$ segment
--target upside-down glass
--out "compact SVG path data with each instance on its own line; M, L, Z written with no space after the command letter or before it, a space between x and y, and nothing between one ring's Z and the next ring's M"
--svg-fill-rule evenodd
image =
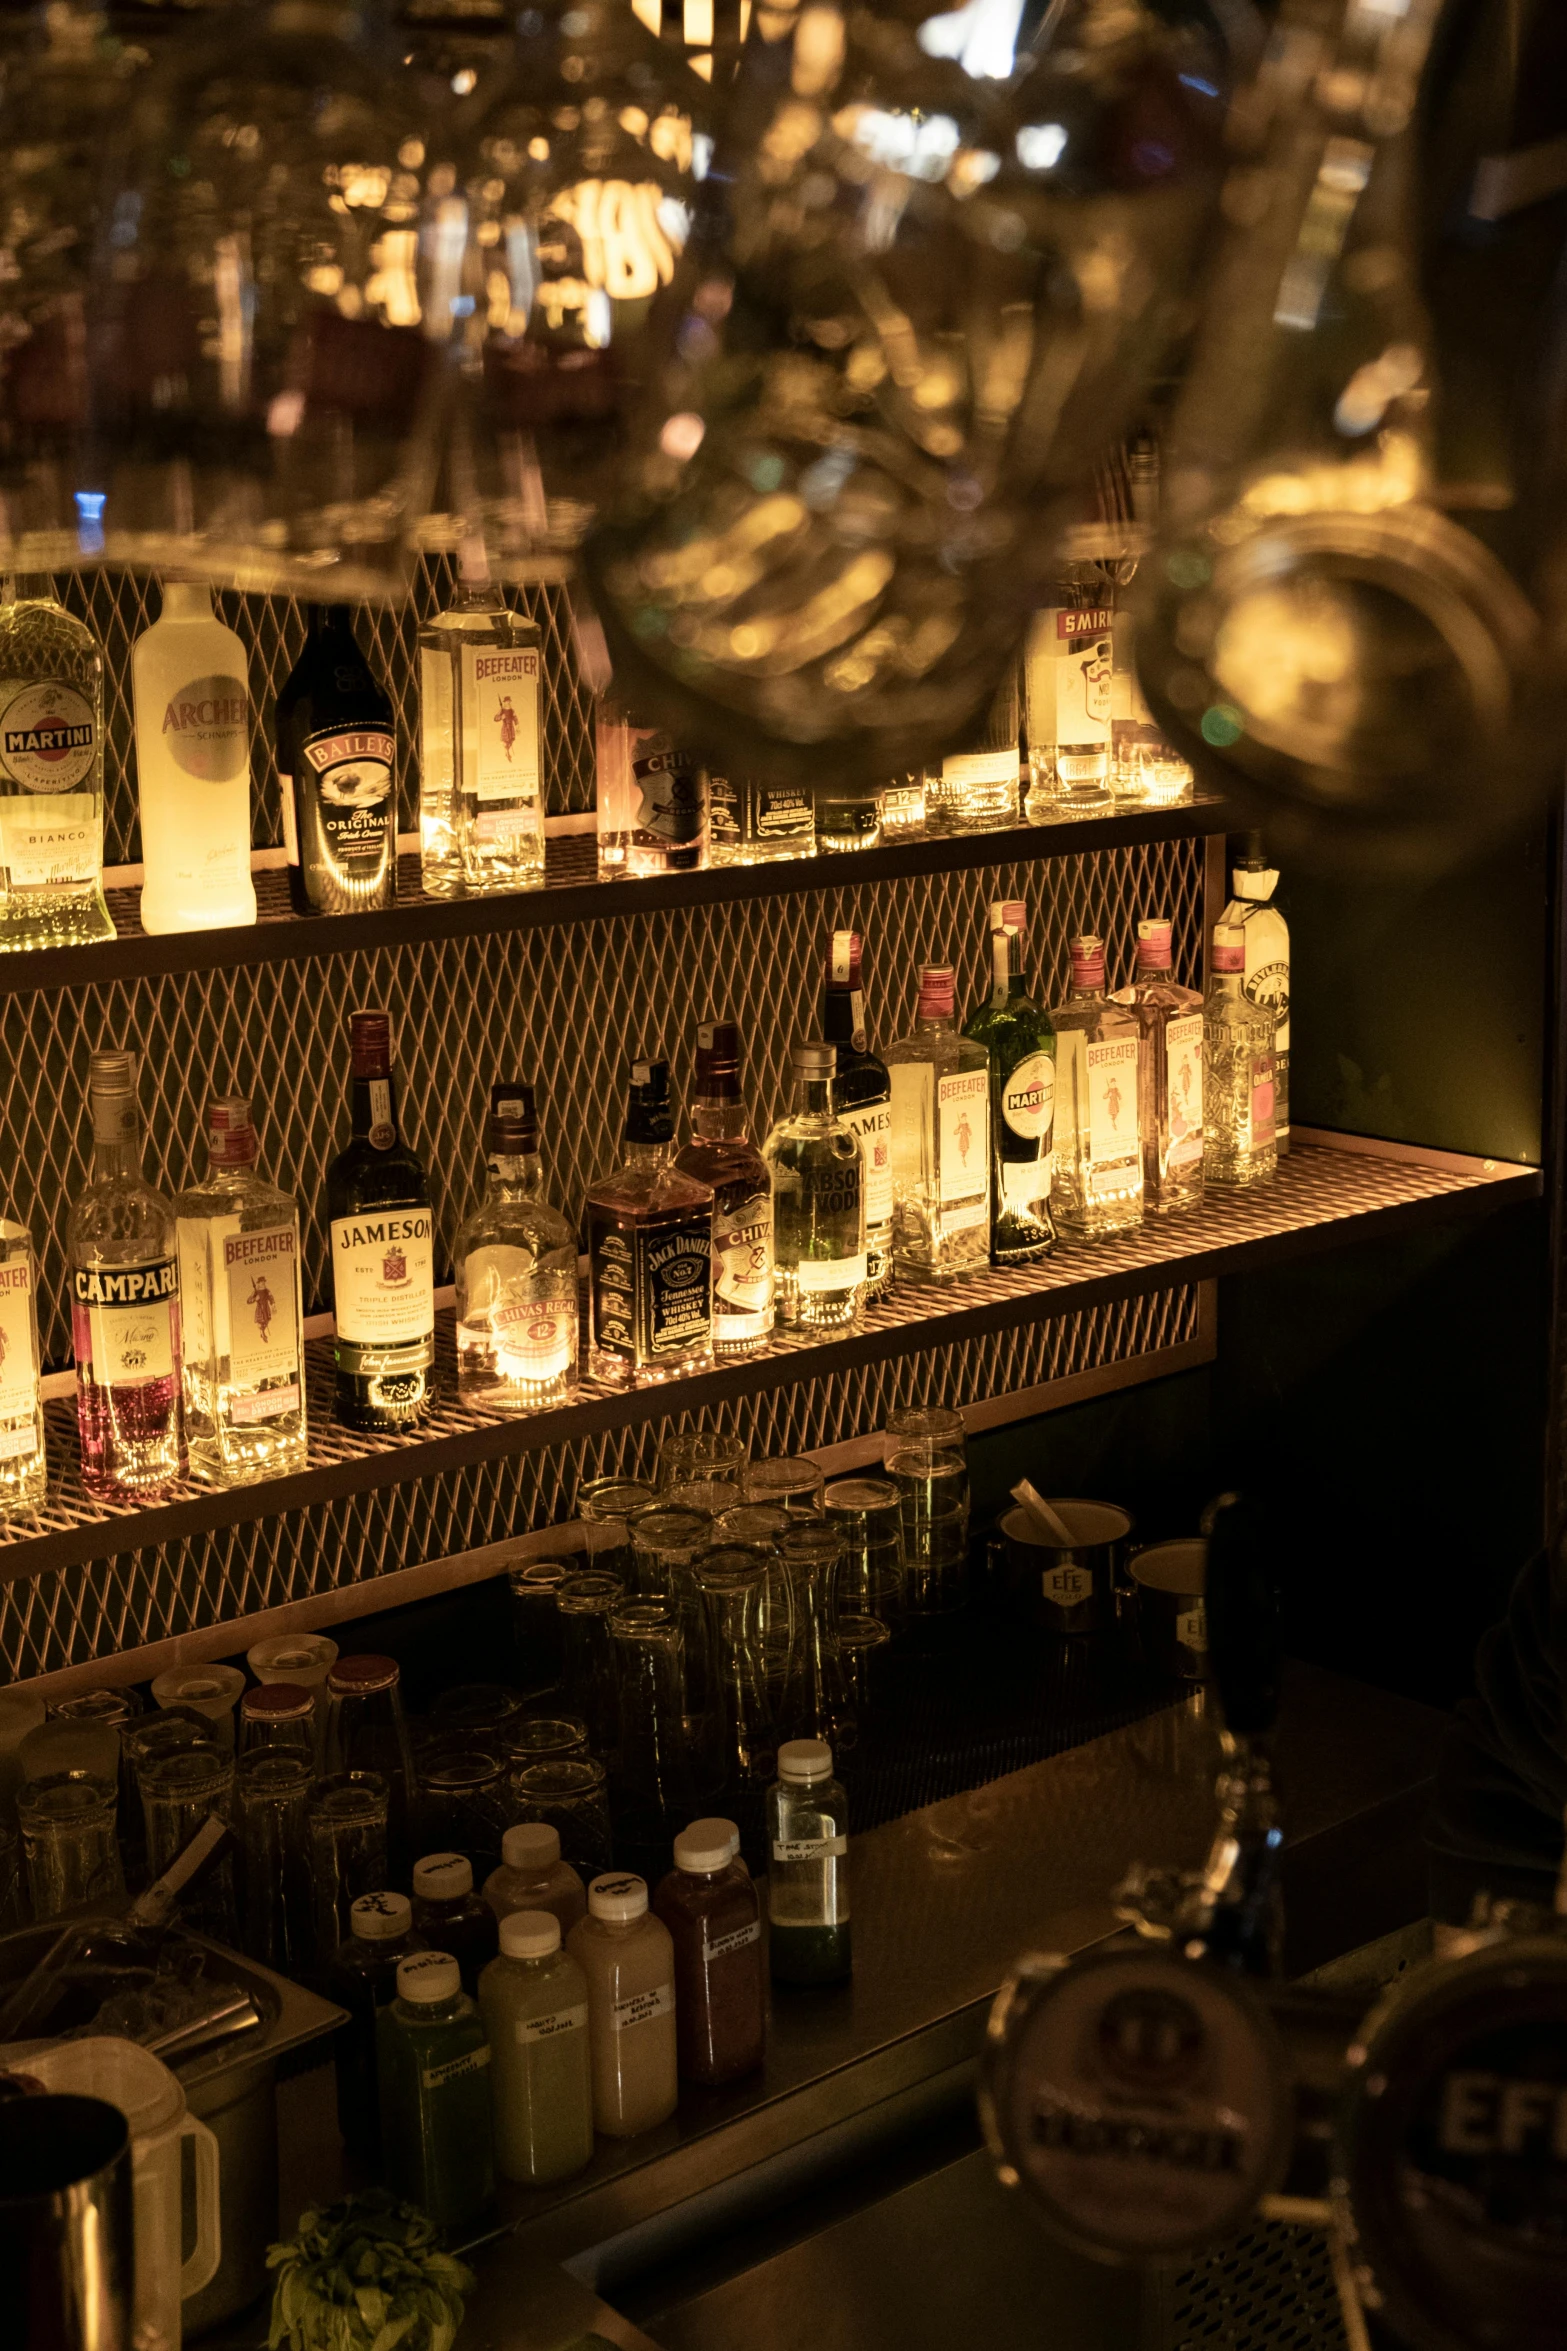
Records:
M334 1962L339 1945L351 1932L349 1912L354 1901L364 1894L384 1890L388 1883L388 1832L390 1792L385 1776L367 1769L331 1773L315 1785L308 1798L306 1824L314 1913L314 1948L317 1969L324 1971Z
M534 1763L586 1756L588 1751L587 1724L579 1717L540 1714L526 1716L507 1736L504 1747L507 1762L514 1773Z
M87 1903L112 1899L123 1887L116 1828L117 1792L115 1781L84 1772L61 1772L27 1784L18 1791L17 1806L32 1916L40 1923Z
M762 1602L771 1563L766 1554L735 1545L718 1545L704 1553L695 1565L707 1612L709 1648L713 1663L713 1701L705 1732L704 1751L711 1793L740 1828L743 1845L753 1852L761 1850L766 1790L775 1775L777 1738L762 1641Z
M400 1668L393 1659L380 1654L362 1653L338 1658L328 1677L329 1707L324 1753L327 1774L376 1774L385 1784L388 1800L388 1859L398 1881L405 1879L413 1860L413 1825L417 1817L420 1781L400 1698ZM378 1890L378 1886L360 1886L355 1893Z
M900 1628L903 1619L902 1512L898 1488L887 1478L856 1477L837 1480L825 1490L825 1517L842 1531L846 1553L836 1581L839 1610L881 1619L891 1632Z
M857 1729L863 1735L867 1724L876 1722L884 1706L892 1636L886 1623L877 1617L839 1612L838 1621L838 1647L846 1682L855 1709Z
M286 1681L311 1690L315 1701L317 1762L323 1751L329 1706L328 1675L338 1656L338 1645L325 1635L281 1635L256 1644L246 1653L246 1660L259 1683Z
M698 1809L702 1777L693 1762L698 1743L693 1741L683 1667L681 1622L671 1599L665 1598L627 1600L609 1619L619 1698L620 1742L613 1778L617 1838L624 1855L658 1853Z
M738 1487L744 1486L748 1451L745 1441L726 1432L694 1431L678 1433L666 1438L659 1451L658 1484L660 1498L669 1499L676 1488L701 1481ZM736 1493L736 1502L744 1497Z
M431 1749L422 1759L420 1831L419 1842L422 1852L453 1851L466 1855L472 1865L477 1886L500 1864L501 1840L513 1820L510 1760L499 1750L470 1739Z
M791 1582L793 1601L793 1633L784 1685L775 1716L780 1740L815 1739L836 1747L854 1738L855 1718L838 1649L836 1580L844 1555L844 1539L839 1529L825 1520L788 1529L779 1540L779 1554Z
M141 1757L137 1771L144 1821L149 1879L156 1881L213 1813L233 1822L236 1761L232 1752L215 1746L191 1747ZM187 1923L217 1940L233 1944L238 1929L232 1858L227 1854L185 1897L182 1912Z
M306 1821L314 1768L309 1755L261 1752L243 1754L237 1768L235 1797L239 1846L241 1943L247 1955L293 1976L310 1965L315 1945Z
M804 1456L789 1457L771 1457L747 1464L744 1479L744 1502L749 1505L778 1507L792 1516L820 1516L825 1477L818 1464Z
M580 1871L586 1881L611 1867L612 1855L605 1768L599 1761L581 1756L531 1764L515 1773L512 1793L517 1819L541 1821L555 1827L560 1837L562 1858Z
M555 1686L559 1679L561 1660L561 1632L558 1605L558 1589L572 1571L564 1561L535 1561L522 1568L508 1571L512 1624L521 1690L525 1698L534 1698Z
M633 1588L637 1595L650 1597L673 1591L681 1570L686 1569L712 1539L713 1515L702 1509L660 1503L637 1513L628 1524L633 1557Z
M906 1408L889 1414L884 1437L884 1465L899 1494L901 1516L905 1604L910 1620L953 1613L964 1606L970 1503L965 1430L961 1414L945 1407Z
M783 1506L759 1503L743 1505L722 1515L714 1524L714 1540L725 1545L740 1545L765 1556L768 1573L758 1600L758 1633L769 1690L775 1706L782 1691L793 1634L793 1597L789 1574L776 1549L780 1538L792 1524L801 1523ZM818 1513L801 1514L806 1523Z
M576 1514L588 1524L588 1563L592 1568L620 1576L629 1586L633 1575L628 1527L629 1519L639 1510L650 1506L659 1498L655 1487L642 1481L620 1478L594 1479L577 1490Z
M595 1569L568 1577L558 1588L557 1600L562 1636L561 1704L565 1711L586 1723L589 1746L601 1756L613 1754L619 1733L614 1668L609 1639L609 1615L625 1595L626 1586L620 1577Z
M445 1740L455 1735L472 1735L489 1740L499 1739L523 1716L523 1701L517 1692L499 1684L475 1682L453 1685L439 1692L433 1701L427 1727L429 1736Z

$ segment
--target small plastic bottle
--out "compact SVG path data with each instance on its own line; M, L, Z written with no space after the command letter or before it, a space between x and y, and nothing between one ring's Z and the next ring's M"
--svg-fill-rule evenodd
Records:
M416 1935L429 1948L448 1952L459 1961L464 1991L476 1993L479 1974L498 1949L496 1913L474 1890L472 1865L465 1855L447 1852L424 1856L413 1866L413 1922Z
M407 1895L384 1890L360 1896L350 1907L350 1935L340 1944L330 1980L330 1995L349 2011L349 2021L336 2036L334 2055L338 2124L344 2142L353 2151L371 2155L379 2145L380 2133L377 2076L376 2026L377 2012L395 1997L397 1969L402 1959L420 1947L411 1935L412 1909Z
M766 1979L757 1890L748 1873L734 1862L734 1824L723 1818L704 1818L690 1825L674 1841L675 1868L660 1882L653 1908L669 1930L674 1947L678 2058L681 2077L704 2086L726 2085L757 2070L764 2062L766 2042Z
M502 1864L484 1881L483 1896L501 1922L517 1911L547 1912L558 1918L563 1939L587 1913L587 1897L579 1873L562 1860L559 1831L545 1822L526 1822L505 1830L502 1841Z
M632 1874L596 1877L588 1890L588 1915L571 1933L567 1948L587 1976L595 2129L610 2137L629 2138L667 2119L679 2103L673 1945L666 1927L649 1913L646 1881Z
M579 1963L561 1948L560 1920L554 1913L523 1910L510 1912L500 1924L500 1955L483 1970L479 1991L480 2011L491 2052L496 2165L504 2179L545 2186L573 2176L593 2155L593 2101L587 1978Z
M775 1982L822 1985L847 1979L851 1971L847 1799L843 1786L834 1778L832 1749L822 1740L795 1740L781 1744L777 1759L779 1778L767 1793L769 1872L770 1965Z
M423 2209L438 2228L456 2235L479 2221L494 2198L494 2174L489 2049L475 2002L462 1990L457 1960L446 1952L427 1950L405 1957L397 1967L396 1996L377 2015L378 2084L384 2173L392 2190Z

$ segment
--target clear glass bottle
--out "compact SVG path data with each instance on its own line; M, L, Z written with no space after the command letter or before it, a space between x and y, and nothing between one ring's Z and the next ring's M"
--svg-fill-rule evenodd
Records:
M866 1278L864 1156L859 1139L837 1111L834 1097L837 1051L830 1043L798 1042L791 1051L794 1091L790 1110L769 1135L763 1153L772 1181L779 1324L785 1332L802 1339L848 1335L861 1326Z
M205 1183L176 1197L175 1214L183 1330L183 1398L191 1474L205 1483L226 1486L301 1470L308 1456L303 1342L300 1225L297 1201L265 1181L257 1171L258 1146L248 1098L212 1097L207 1108L208 1171Z
M588 1186L584 1210L589 1260L590 1370L595 1378L620 1390L655 1384L712 1365L712 1188L672 1166L673 1123L667 1058L639 1053L631 1062L624 1156L619 1167Z
M1052 1213L1059 1228L1070 1235L1090 1238L1127 1229L1142 1222L1143 1176L1138 1111L1139 1029L1135 1014L1106 995L1104 945L1097 935L1087 934L1070 941L1072 985L1065 1003L1050 1014L1057 1033L1057 1088Z
M681 2077L705 2087L721 2087L756 2072L764 2063L766 2047L766 1979L758 1890L749 1873L732 1858L737 1828L729 1819L712 1817L691 1822L673 1841L674 1868L660 1881L654 1896L654 1910L671 1935L674 1957L678 2059Z
M924 771L916 771L893 778L882 792L881 843L885 846L925 838L927 825L927 791Z
M400 1133L388 1016L376 1008L349 1014L352 1138L327 1167L326 1188L335 1324L336 1416L351 1427L377 1432L401 1429L423 1418L431 1396L434 1358L434 1244L430 1189L424 1165Z
M778 1751L778 1780L768 1792L768 1864L769 1950L771 1973L777 1982L821 1984L847 1980L852 1966L849 1889L847 1795L834 1775L832 1746L816 1738L788 1741Z
M1114 594L1098 564L1084 560L1065 567L1055 603L1035 614L1028 633L1024 667L1029 784L1025 812L1032 824L1065 817L1109 814L1113 807L1110 770L1112 710Z
M713 774L709 778L710 806L709 863L715 867L754 865L813 855L816 847L816 821L814 800L809 786L767 783L750 776Z
M1290 937L1287 922L1275 902L1280 872L1269 863L1262 833L1249 831L1231 875L1232 896L1219 919L1242 930L1245 949L1244 992L1250 1001L1271 1010L1274 1016L1275 1143L1279 1157L1289 1149L1290 986Z
M864 1164L866 1272L865 1304L876 1305L890 1295L893 1285L893 1205L891 1082L885 1063L869 1049L861 971L862 944L859 932L835 931L831 934L823 998L823 1038L838 1050L833 1095L835 1112L859 1139Z
M630 1874L598 1877L589 1887L589 1916L572 1931L567 1947L587 1977L595 2128L615 2139L633 2136L667 2119L679 2103L673 1947L667 1928L650 1914L646 1881Z
M461 789L465 748L461 726L461 686L464 644L490 645L507 625L508 612L503 595L491 583L488 560L482 542L470 537L459 548L457 589L450 604L419 629L420 737L419 811L421 883L426 896L448 900L465 894L463 855L459 835Z
M500 1922L519 1911L546 1912L558 1918L563 1936L586 1914L586 1893L579 1872L562 1858L559 1830L544 1822L518 1822L503 1833L501 1865L487 1877L481 1891Z
M445 1952L422 1951L405 1956L398 1965L395 1997L378 2011L376 2021L381 2154L387 2185L427 2214L438 2230L456 2236L480 2222L494 2199L493 2125L488 2044L476 2004L462 1988L457 1961Z
M0 1518L41 1506L47 1492L47 1467L41 1390L37 1300L37 1261L29 1227L0 1212Z
M89 943L117 936L103 895L103 651L93 632L58 602L49 576L21 575L8 578L0 592L0 951Z
M675 1157L674 1166L713 1190L713 1351L719 1360L759 1353L772 1334L774 1319L774 1249L772 1193L768 1167L748 1137L749 1119L739 1080L739 1031L733 1022L708 1020L697 1028L696 1075L691 1108L692 1138Z
M1137 923L1136 974L1129 997L1141 1031L1138 1079L1139 1122L1142 1141L1145 1212L1164 1214L1197 1204L1203 1196L1204 1070L1204 1016L1202 994L1174 981L1171 923L1167 918L1144 918Z
M990 1252L990 1083L988 1051L955 1029L955 977L950 965L922 969L915 1030L886 1051L891 1087L895 1262L899 1272L923 1280L948 1280L986 1268Z
M977 742L969 750L945 757L938 768L927 769L924 779L925 830L935 837L1015 825L1020 815L1020 706L1016 665L1012 665L999 688Z
M110 1050L91 1056L89 1090L94 1140L94 1178L70 1211L67 1232L82 1478L90 1492L117 1501L140 1502L166 1490L187 1469L182 1406L181 1321L174 1207L141 1177L136 1054Z
M599 879L642 878L701 868L706 863L709 831L708 772L695 757L678 749L666 730L644 723L612 686L599 698L596 714L596 794Z
M1241 929L1221 922L1214 930L1209 982L1203 1001L1204 1039L1206 1063L1204 1174L1208 1183L1243 1186L1273 1178L1277 1161L1274 1125L1274 1059L1275 1015L1271 1006L1253 1004L1244 992L1245 940Z
M465 1854L456 1851L425 1854L412 1867L413 1929L425 1947L449 1952L459 1963L464 1989L476 1994L480 1971L496 1955L498 1922L490 1904L475 1891L473 1866Z
M497 2168L504 2179L545 2187L584 2169L594 2152L592 2082L587 1975L563 1948L560 1917L534 1909L520 1909L501 1920L499 1954L485 1969L479 1984L479 2006L492 2056L492 2090Z
M492 1086L484 1139L487 1174L483 1199L458 1232L454 1250L459 1395L464 1403L489 1411L520 1415L565 1402L577 1387L579 1337L576 1236L564 1217L543 1196L534 1095L531 1085L503 1081Z
M985 1048L990 1058L991 1214L991 1259L998 1265L1035 1263L1047 1256L1056 1244L1051 1209L1057 1039L1048 1014L1033 998L1024 965L1026 909L1022 901L996 901L991 908L992 989L970 1014L963 1033Z
M338 2128L345 2145L355 2153L374 2157L381 2143L377 2076L376 2021L379 2011L396 1996L396 1972L401 1960L419 1947L413 1936L409 1896L395 1891L373 1891L354 1900L349 1913L350 1932L340 1945L326 1984L331 1997L348 2011L348 2021L333 2038Z

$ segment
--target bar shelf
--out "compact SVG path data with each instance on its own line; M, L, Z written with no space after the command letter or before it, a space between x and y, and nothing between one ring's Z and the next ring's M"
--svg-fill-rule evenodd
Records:
M1540 1169L1325 1133L1298 1140L1273 1183L1242 1192L1213 1192L1194 1210L1094 1243L1065 1243L1042 1266L988 1270L947 1292L907 1286L855 1336L802 1347L777 1341L756 1357L655 1387L622 1394L587 1383L576 1402L510 1421L471 1411L454 1394L452 1315L438 1316L437 1348L444 1379L430 1417L406 1435L368 1436L339 1427L331 1418L331 1339L307 1342L311 1429L308 1466L297 1474L222 1491L183 1485L146 1508L116 1508L87 1495L78 1476L74 1407L67 1398L47 1405L51 1483L46 1507L0 1540L0 1584L286 1514L343 1496L395 1486L647 1421L762 1394L773 1388L921 1352L1179 1283L1191 1283L1426 1226L1485 1215L1507 1203L1541 1196Z

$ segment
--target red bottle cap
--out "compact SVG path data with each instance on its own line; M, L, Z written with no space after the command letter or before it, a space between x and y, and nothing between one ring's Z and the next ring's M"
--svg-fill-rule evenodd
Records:
M378 1009L362 1009L350 1012L349 1021L352 1074L357 1078L383 1078L391 1075L390 1022L386 1012Z
M1159 971L1172 969L1172 922L1166 918L1150 918L1139 921L1137 927L1136 959L1138 971Z
M1069 949L1073 985L1080 989L1103 988L1105 979L1105 961L1103 941L1095 935L1084 935L1071 941Z
M923 967L921 975L917 1016L922 1019L949 1019L954 1016L955 1000L955 977L952 967Z
M1243 973L1245 960L1244 933L1234 926L1217 925L1213 932L1212 969L1218 973Z

